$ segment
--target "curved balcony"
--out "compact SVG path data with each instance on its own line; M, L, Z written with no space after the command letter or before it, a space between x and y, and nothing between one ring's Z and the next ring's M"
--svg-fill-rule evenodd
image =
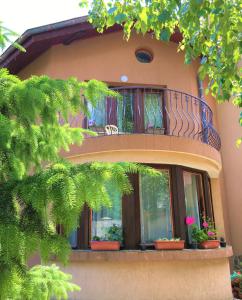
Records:
M121 100L108 97L99 101L96 108L89 107L90 112L90 116L88 120L77 117L70 119L71 126L83 126L97 132L100 135L147 134L164 135L189 138L190 139L197 140L209 145L220 151L221 143L220 138L216 130L213 126L213 112L205 101L199 98L183 92L169 89L152 88L135 86L136 87L119 87L113 89L121 94Z

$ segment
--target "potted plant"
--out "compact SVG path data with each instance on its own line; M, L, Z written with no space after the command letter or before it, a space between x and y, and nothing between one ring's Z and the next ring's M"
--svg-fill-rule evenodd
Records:
M191 236L194 241L196 240L199 245L199 248L204 249L214 249L219 247L220 243L220 241L216 239L216 231L214 226L214 222L211 221L211 220L204 217L203 218L202 228L199 228L197 224L195 224L195 218L193 217L188 216L186 219L186 224L192 228L192 232Z
M112 250L112 251L117 250L115 251L120 250L120 246L122 241L122 228L119 226L115 224L112 225L112 226L108 228L107 233L102 239L102 237L94 236L90 244L92 250L101 251L99 250L103 251Z
M164 135L165 129L165 128L158 126L153 125L149 123L148 123L146 131L146 133L153 134L159 134Z
M95 120L91 120L91 118L88 122L88 128L93 131L100 133L104 132L104 126L97 124L96 124Z
M164 238L162 239L158 239L154 241L154 245L156 250L180 250L184 249L184 245L185 241L184 240L180 240L180 238L168 239Z

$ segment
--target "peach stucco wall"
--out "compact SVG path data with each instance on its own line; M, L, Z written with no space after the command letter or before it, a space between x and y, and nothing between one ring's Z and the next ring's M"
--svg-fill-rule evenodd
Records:
M139 262L107 262L109 261L72 263L64 270L73 274L73 281L82 287L82 291L75 294L71 294L70 299L87 300L149 300L211 300L232 300L229 275L229 266L227 258L214 260L182 261L175 261Z
M128 43L124 40L121 32L115 33L77 41L68 46L58 45L53 47L42 55L20 72L20 77L28 77L33 74L39 75L44 74L51 76L65 79L71 76L75 76L81 80L97 79L108 82L119 83L121 75L127 75L129 79L128 83L132 84L167 85L167 87L176 89L190 93L194 95L198 94L196 76L197 64L188 65L184 65L184 55L181 53L177 53L177 45L174 43L168 43L160 42L152 38L148 35L144 37L142 36L134 35ZM151 50L154 55L154 60L149 64L142 64L137 61L135 57L135 50L139 48L146 48Z
M221 151L222 155L223 171L225 194L227 205L227 213L228 219L225 221L229 222L230 228L231 239L235 255L236 254L242 254L242 182L241 178L242 174L242 146L238 149L235 145L236 140L238 137L242 137L242 128L239 124L238 120L239 118L240 110L237 108L231 103L226 103L217 105L217 114L222 145Z

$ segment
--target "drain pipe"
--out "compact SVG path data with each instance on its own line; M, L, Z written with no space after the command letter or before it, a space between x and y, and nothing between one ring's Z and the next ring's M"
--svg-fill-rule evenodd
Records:
M198 93L199 98L200 98L204 101L205 101L204 96L203 82L199 77L199 75L197 75L197 79Z

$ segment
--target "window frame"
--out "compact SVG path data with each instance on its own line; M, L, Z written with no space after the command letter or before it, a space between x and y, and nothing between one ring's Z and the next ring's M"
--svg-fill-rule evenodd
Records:
M213 210L212 196L210 183L210 179L207 172L178 165L160 164L144 164L157 169L161 169L169 170L170 178L170 191L171 195L170 199L171 203L171 212L173 231L174 237L179 237L185 240L187 245L188 241L187 226L185 223L186 214L183 172L186 171L201 175L202 192L204 196L205 214L207 217L214 221ZM141 226L140 201L139 174L131 174L128 176L133 187L133 193L122 197L122 217L123 235L124 239L123 248L128 250L131 249L140 249L141 243ZM92 223L91 210L85 205L80 217L80 226L78 229L78 249L86 250L90 248L91 230Z
M164 134L167 134L169 131L169 123L167 118L165 106L166 100L166 93L164 85L160 87L156 86L152 87L153 86L124 86L110 85L109 88L117 91L121 90L124 95L128 90L131 96L132 94L133 102L133 123L134 121L133 132L136 133L147 133L145 130L145 94L156 94L160 95L160 102L161 100L160 106L162 114L162 123L164 130ZM111 124L117 126L118 122L117 105L117 100L112 97L105 97L105 103L104 108L105 106L106 126ZM89 124L88 126L89 121L86 116L83 122L83 127L89 129Z

